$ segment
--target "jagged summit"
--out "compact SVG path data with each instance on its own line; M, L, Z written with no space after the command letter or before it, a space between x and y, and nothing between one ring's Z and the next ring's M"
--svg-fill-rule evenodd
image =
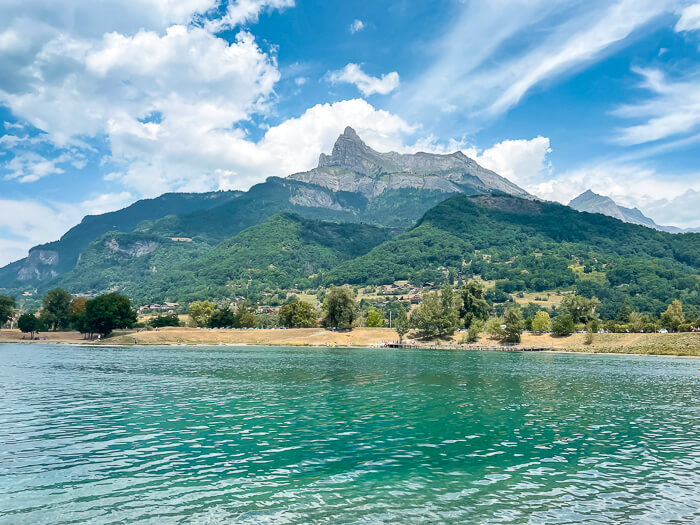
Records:
M380 153L367 145L351 127L346 127L343 133L337 138L330 155L321 153L317 168L310 171L291 175L290 178L326 187L338 191L360 192L366 197L371 199L388 190L403 188L414 188L453 193L481 194L496 191L521 196L528 196L527 192L494 172L484 168L460 151L448 154L438 154L423 152L412 154L403 154L395 152Z

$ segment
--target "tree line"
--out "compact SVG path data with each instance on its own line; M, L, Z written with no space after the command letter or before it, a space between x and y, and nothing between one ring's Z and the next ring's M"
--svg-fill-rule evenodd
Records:
M115 293L105 294L92 299L81 297L74 298L67 290L59 289L50 290L43 298L41 308L36 312L18 312L15 299L10 297L0 296L0 327L13 319L19 314L17 318L17 326L23 333L27 333L33 339L38 332L73 329L91 338L96 334L105 337L112 333L114 329L130 328L136 323L137 314L133 309L128 297Z

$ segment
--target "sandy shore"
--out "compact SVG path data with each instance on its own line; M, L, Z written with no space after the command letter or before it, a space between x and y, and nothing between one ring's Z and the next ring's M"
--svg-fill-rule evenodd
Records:
M102 341L87 341L79 332L42 332L34 342L17 330L0 330L0 342L53 343L135 345L163 345L176 344L199 345L238 344L284 346L376 346L399 340L396 332L387 328L359 328L345 332L328 331L320 328L274 330L253 330L178 328L169 327L150 331L121 331ZM576 334L562 338L546 334L539 335L525 333L522 340L522 346L529 347L550 348L554 351L600 353L700 356L700 333L668 334L595 334L591 345L584 344L586 334ZM452 338L441 341L446 344L457 344L465 334L458 332ZM482 343L496 346L497 342L483 338Z

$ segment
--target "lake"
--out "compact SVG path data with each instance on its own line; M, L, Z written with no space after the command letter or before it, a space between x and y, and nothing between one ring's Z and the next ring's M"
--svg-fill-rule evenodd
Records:
M0 523L274 523L700 523L700 359L631 356L401 350L240 347L148 347L110 348L0 344Z

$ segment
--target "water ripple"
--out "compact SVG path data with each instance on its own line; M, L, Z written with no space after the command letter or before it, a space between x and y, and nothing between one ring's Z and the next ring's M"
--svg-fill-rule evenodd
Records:
M455 352L249 348L101 348L1 345L0 354L0 523L210 523L229 522L277 524L328 523L700 523L700 374L694 360L627 356L543 355Z

